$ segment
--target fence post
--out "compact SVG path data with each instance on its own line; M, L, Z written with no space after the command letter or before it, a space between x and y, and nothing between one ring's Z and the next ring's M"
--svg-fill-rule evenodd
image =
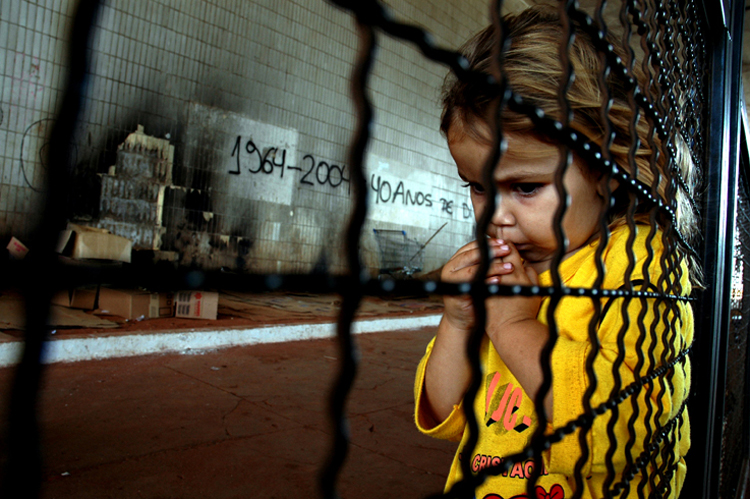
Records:
M684 490L701 490L699 498L710 499L719 497L721 448L726 374L727 337L730 318L730 293L733 251L738 164L740 81L744 0L727 0L719 3L703 2L708 24L706 44L707 56L709 62L708 131L705 178L703 267L705 274L705 289L699 298L692 379L693 391L691 395L692 447L687 457L690 471L687 476Z

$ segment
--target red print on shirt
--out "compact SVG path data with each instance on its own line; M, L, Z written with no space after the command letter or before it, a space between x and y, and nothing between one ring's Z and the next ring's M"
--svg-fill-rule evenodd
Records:
M536 499L565 499L565 494L564 490L560 484L554 484L548 493L542 486L537 486L535 490L536 494Z
M563 488L558 484L554 484L548 493L542 486L536 486L535 491L536 495L534 499L565 499L565 493ZM497 494L489 494L483 497L485 499L503 499L503 497ZM527 495L523 494L514 496L508 499L528 499Z

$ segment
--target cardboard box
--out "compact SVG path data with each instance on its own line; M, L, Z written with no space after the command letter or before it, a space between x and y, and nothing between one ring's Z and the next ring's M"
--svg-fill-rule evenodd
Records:
M132 241L124 237L111 234L108 230L69 224L67 230L61 232L57 252L75 259L95 259L120 261L129 263L131 261Z
M27 247L20 241L16 237L11 237L10 241L6 248L13 259L19 260L24 258L29 251Z
M120 316L129 319L144 319L166 317L172 317L174 313L174 295L170 293L155 293L144 290L131 290L102 288L100 292L97 313Z
M66 290L60 291L54 295L51 301L54 304L56 304L71 308L87 310L93 310L96 308L97 288L93 287L94 288L78 288L70 290Z
M180 291L175 294L175 317L215 320L217 318L219 295L217 292L196 291Z
M132 289L115 289L103 287L99 289L97 302L97 289L91 288L75 289L71 291L63 291L53 296L53 303L59 304L72 308L79 308L91 310L98 314L119 316L131 320L167 317L172 317L174 313L174 295L170 293L155 293L144 290Z

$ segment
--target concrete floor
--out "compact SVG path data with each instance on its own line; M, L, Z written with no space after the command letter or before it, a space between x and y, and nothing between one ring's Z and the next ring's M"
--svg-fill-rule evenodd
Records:
M45 464L43 498L218 498L259 497L267 498L318 497L317 477L330 445L330 424L325 407L330 386L337 367L335 339L322 339L231 348L192 355L156 355L47 365L40 414ZM348 404L351 432L351 452L337 484L342 498L419 498L441 491L456 444L434 440L419 434L414 427L412 386L415 367L435 328L356 335L361 357L358 376ZM0 369L0 395L6 400L12 368ZM0 421L5 422L4 408L0 410Z

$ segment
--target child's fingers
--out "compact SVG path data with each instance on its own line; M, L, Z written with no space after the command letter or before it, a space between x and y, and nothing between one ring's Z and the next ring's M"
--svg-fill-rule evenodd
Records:
M482 242L488 245L491 253L495 252L496 253L509 252L511 248L508 243L503 240L495 239L488 239ZM479 252L479 242L475 240L466 244L457 250L453 257L467 253Z
M487 273L487 277L490 278L497 276L507 275L513 273L516 267L513 263L508 261L504 259L497 258L491 262L490 267Z
M532 285L538 285L538 275L536 271L531 267L524 267L527 276L531 282Z
M511 244L511 250L502 259L502 263L493 266L492 269L499 269L502 265L502 270L496 273L490 272L487 281L489 283L498 284L502 283L509 284L534 285L538 283L536 272L529 267L525 266L523 260L517 250Z
M472 242L458 250L449 262L452 266L452 270L459 270L462 268L478 264L481 262L481 250L476 242ZM503 242L502 244L492 244L489 248L489 255L492 259L505 257L511 253L511 247Z
M469 255L449 268L449 276L444 276L444 280L454 282L466 281L475 278L481 266L481 258L477 255ZM505 261L502 257L494 256L490 263L486 275L490 277L494 275L504 275L513 272L515 267L512 263Z

